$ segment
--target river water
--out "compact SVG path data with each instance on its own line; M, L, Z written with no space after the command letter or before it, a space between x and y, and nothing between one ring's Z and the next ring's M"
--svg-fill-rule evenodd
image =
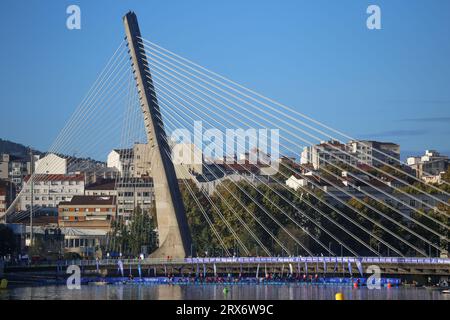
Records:
M348 286L344 287L336 286L295 284L272 285L223 285L217 284L197 285L193 284L187 285L157 285L129 284L97 285L82 285L80 289L69 290L65 285L21 287L10 288L6 290L0 290L0 299L32 299L95 300L156 300L160 299L171 300L193 299L224 300L333 300L336 292L342 292L346 300L450 300L450 294L444 294L438 291L433 291L422 288L412 288L406 287L374 289L363 288L355 289ZM225 286L229 289L228 293L224 293Z

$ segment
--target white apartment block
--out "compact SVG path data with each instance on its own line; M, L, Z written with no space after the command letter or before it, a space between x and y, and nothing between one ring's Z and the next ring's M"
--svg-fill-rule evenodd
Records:
M107 159L107 167L112 168L116 168L121 176L125 177L129 177L133 175L134 168L133 165L134 154L133 153L133 149L129 148L130 149L114 149L108 154Z
M134 177L151 176L151 169L150 164L152 153L151 146L147 144L139 143L133 144L133 148L123 149L113 149L109 154L107 158L107 167L117 169L122 177Z
M347 150L353 155L358 158L358 163L363 164L371 166L383 166L385 163L390 164L398 164L400 160L400 146L397 144L389 142L383 142L368 140L352 140L347 143Z
M60 174L62 175L67 174L67 159L64 158L52 153L51 153L36 161L34 165L34 174Z
M352 165L357 165L357 160L352 157L348 154L347 146L339 142L334 140L324 141L319 144L312 146L308 146L304 148L301 154L301 164L312 164L316 170L323 166L329 165L335 165L339 163L346 163Z
M447 170L449 165L450 161L448 156L442 155L438 152L434 150L426 150L424 156L419 156L411 157L407 158L407 163L416 173L417 177L431 183L440 183L440 175Z
M394 143L365 140L354 140L350 141L346 144L344 144L334 140L330 140L313 146L308 146L304 148L301 154L301 164L312 164L316 170L317 169L324 165L328 165L340 163L342 162L350 165L365 164L371 166L382 166L387 163L390 164L395 164L399 162L400 158L400 146Z
M33 184L33 206L48 208L56 208L61 201L70 201L74 195L84 195L85 183L84 175L82 174L65 175L57 174L40 174L34 175ZM31 206L31 185L30 176L27 176L24 180L23 190L20 197L20 206L21 210L28 210Z

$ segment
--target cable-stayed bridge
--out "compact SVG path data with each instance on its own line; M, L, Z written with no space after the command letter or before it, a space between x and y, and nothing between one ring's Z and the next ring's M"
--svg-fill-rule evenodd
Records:
M415 266L426 260L427 267L448 265L450 200L450 182L444 179L441 184L430 184L419 178L390 152L371 148L368 142L358 140L275 100L266 97L142 37L134 13L124 16L126 35L84 98L49 149L48 154L70 154L74 150L84 157L104 157L111 148L119 147L130 152L129 146L139 142L149 147L139 161L149 164L148 176L152 176L160 247L152 255L156 258L173 257L181 259L193 255L193 248L202 255L210 246L198 247L199 238L208 239L219 248L214 256L277 257L324 257L332 262L338 257L362 258L379 257L379 262L390 266L411 260L382 260L392 257L397 259L434 258L414 262ZM19 213L14 211L26 191L22 190L3 218L13 222L20 217L33 216L42 208L32 205ZM51 185L51 180L44 174L33 174L28 181L31 188L34 180ZM309 147L310 152L300 162L282 155L298 155L302 147ZM132 177L121 172L116 178L116 182L131 184ZM344 144L348 141L357 141L357 149L350 151ZM58 164L50 162L46 164L50 171ZM202 217L201 222L191 217L194 213ZM232 141L226 139L232 134Z

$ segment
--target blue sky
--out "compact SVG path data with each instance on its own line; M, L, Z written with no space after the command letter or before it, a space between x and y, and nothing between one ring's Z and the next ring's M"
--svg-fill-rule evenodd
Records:
M137 13L145 37L165 47L346 133L357 138L369 138L400 143L403 151L413 153L434 148L450 154L450 0L418 1L411 0L279 1L206 1L112 1L74 1L2 0L1 5L0 35L3 43L0 53L0 96L1 114L0 137L36 147L43 150L49 147L94 80L124 35L121 17L131 8ZM366 28L366 9L369 4L378 4L382 11L382 30L372 31ZM82 12L82 30L66 29L66 7L71 4L79 5Z

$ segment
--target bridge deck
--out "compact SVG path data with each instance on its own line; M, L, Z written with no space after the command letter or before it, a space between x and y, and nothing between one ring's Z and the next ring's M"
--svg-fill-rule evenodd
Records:
M207 258L163 259L156 258L141 259L121 259L124 269L136 269L140 267L145 270L154 270L159 273L173 272L180 273L187 273L194 272L200 268L208 273L216 272L220 273L225 272L238 273L244 270L252 273L259 272L261 276L264 272L289 273L333 273L350 274L350 268L353 274L358 274L358 263L365 274L368 267L372 265L378 266L383 274L414 275L433 275L450 276L450 259L442 258L409 258L387 257L262 257L236 257L232 258L216 257ZM28 266L7 266L5 272L20 272L62 269L73 264L78 265L85 271L100 269L106 271L117 270L119 259L105 259L103 260L75 260L61 261L44 264L35 264Z

